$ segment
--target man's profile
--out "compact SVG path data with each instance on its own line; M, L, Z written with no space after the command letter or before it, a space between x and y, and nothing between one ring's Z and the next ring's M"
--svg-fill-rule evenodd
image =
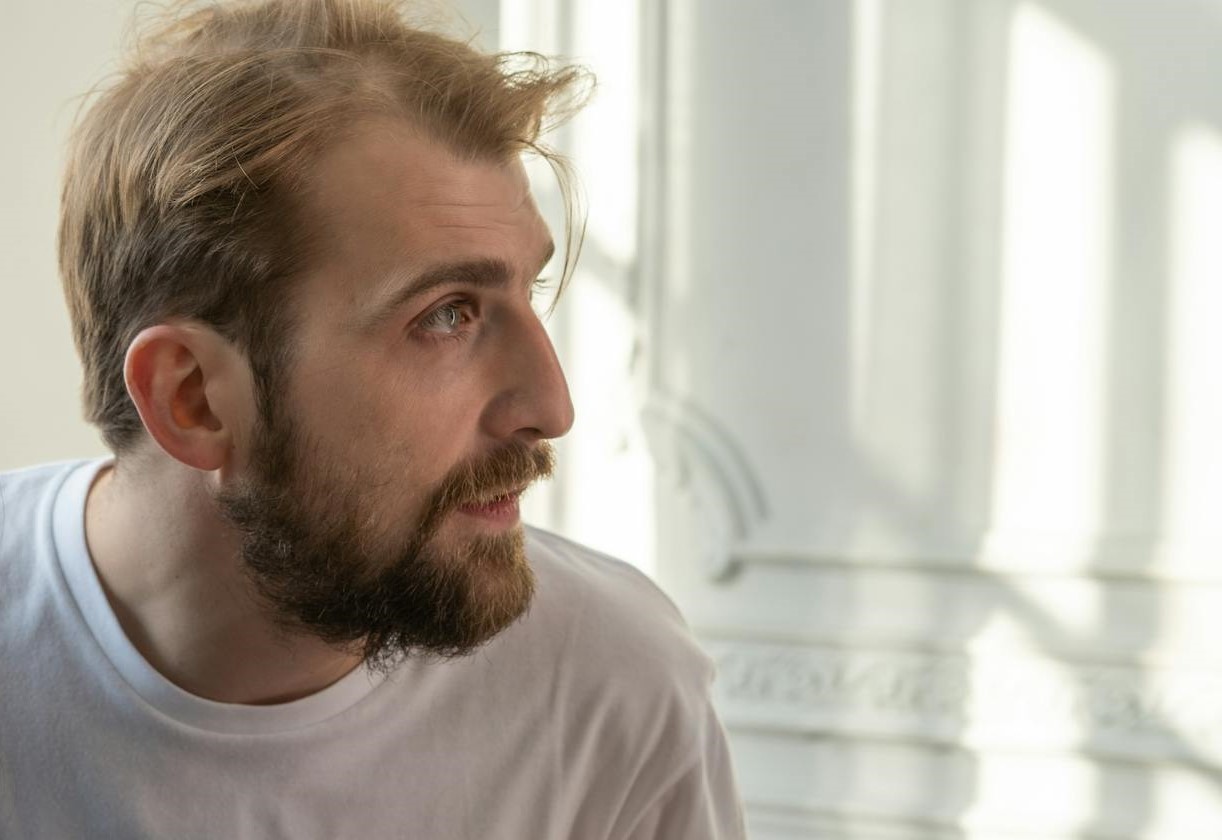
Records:
M575 419L564 376L537 312L537 276L557 248L532 199L521 155L555 156L540 144L544 131L581 104L585 72L535 56L494 56L412 24L391 0L241 0L179 5L142 36L122 72L83 112L70 147L60 214L60 269L84 376L84 409L114 457L51 464L0 474L0 837L583 838L742 838L742 817L722 728L708 700L713 668L664 594L631 567L519 522L518 496L553 470L550 440L566 434Z

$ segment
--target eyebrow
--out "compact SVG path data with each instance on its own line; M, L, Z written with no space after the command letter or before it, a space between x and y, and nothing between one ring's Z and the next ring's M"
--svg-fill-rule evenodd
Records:
M439 265L425 270L411 281L396 288L357 317L356 328L362 332L373 332L379 329L407 304L437 288L449 285L462 285L481 288L498 288L508 286L514 272L506 261L494 257ZM541 270L551 259L555 252L554 242L549 244L539 264Z

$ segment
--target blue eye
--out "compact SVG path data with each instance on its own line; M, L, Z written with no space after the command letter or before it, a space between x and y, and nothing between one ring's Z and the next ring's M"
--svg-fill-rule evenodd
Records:
M457 333L462 326L471 319L468 304L464 301L455 301L440 305L425 316L419 323L420 327L426 331L450 335Z

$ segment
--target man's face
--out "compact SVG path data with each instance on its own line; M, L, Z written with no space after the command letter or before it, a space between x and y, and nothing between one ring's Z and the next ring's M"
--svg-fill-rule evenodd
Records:
M516 494L552 469L547 439L565 434L574 416L563 374L529 296L551 249L551 238L533 202L522 164L464 160L399 123L373 123L322 156L306 204L317 223L321 254L293 292L300 325L293 339L298 351L271 415L256 429L245 476L218 496L221 512L243 533L245 567L282 626L359 650L374 664L386 664L407 651L465 654L503 629L527 609L534 579L524 557Z

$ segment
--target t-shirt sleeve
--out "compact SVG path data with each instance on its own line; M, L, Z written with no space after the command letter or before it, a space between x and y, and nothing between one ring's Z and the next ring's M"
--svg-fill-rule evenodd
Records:
M664 786L625 836L625 840L746 840L743 812L730 757L724 728L710 704L702 723L702 736L695 759L668 785Z

